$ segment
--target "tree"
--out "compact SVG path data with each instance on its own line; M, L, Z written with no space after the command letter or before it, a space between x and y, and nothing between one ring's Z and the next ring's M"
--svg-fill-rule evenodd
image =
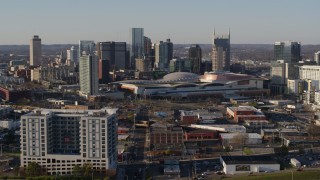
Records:
M275 155L276 154L277 154L281 156L284 156L288 154L289 150L289 148L287 146L283 145L280 147L278 147L274 148Z
M317 126L313 124L310 124L308 128L308 133L312 136L319 136L320 134L320 128Z
M10 144L14 143L15 138L14 131L12 130L10 130L7 135L4 136L4 140L6 144Z
M246 147L243 149L243 153L246 155L250 155L253 154L252 150L250 148Z
M88 163L84 163L86 164L83 164L82 171L84 176L90 176L93 171L92 172L93 168L92 164Z
M301 145L299 145L298 148L299 154L304 154L305 152L304 147Z
M42 170L41 166L37 163L35 162L31 162L31 164L30 162L26 168L26 174L29 176L36 176L41 175Z
M244 133L240 133L236 134L230 141L232 142L230 143L237 146L241 146L240 147L246 144L246 140L247 141L249 137L248 138L248 134Z
M72 170L73 175L77 176L81 176L82 174L82 169L79 165L75 165Z

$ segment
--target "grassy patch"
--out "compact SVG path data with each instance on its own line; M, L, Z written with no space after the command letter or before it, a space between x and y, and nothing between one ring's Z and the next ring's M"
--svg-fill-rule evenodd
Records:
M243 153L246 155L250 155L253 154L252 150L250 148L246 147L243 149Z
M287 172L273 173L268 173L262 174L264 173L250 175L250 176L248 175L236 177L231 177L226 179L235 180L291 180L292 178L292 172L290 171L285 171ZM296 180L301 180L299 179L306 180L316 180L320 179L320 171L313 170L299 171L295 171L294 169L293 174L293 179Z
M20 158L20 152L9 153L7 152L5 153L4 154L4 155L12 157L15 157Z

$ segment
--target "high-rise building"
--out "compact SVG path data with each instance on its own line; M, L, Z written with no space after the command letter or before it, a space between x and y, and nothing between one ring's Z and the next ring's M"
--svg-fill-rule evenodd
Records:
M169 64L173 57L173 43L168 38L166 42L161 41L158 43L157 43L154 45L155 49L155 68L157 68L161 70L165 70L169 68Z
M40 66L42 63L42 51L41 40L38 35L34 35L33 39L30 40L30 65L35 66Z
M230 31L229 29L228 35L216 35L214 31L213 35L213 39L212 56L212 71L229 71L230 69Z
M300 53L301 51L301 47L300 42L296 42L286 41L284 42L275 42L274 47L274 58L272 62L271 63L271 93L274 95L280 95L289 92L287 88L287 81L290 80L298 79L299 77L299 65L298 63L301 59Z
M149 71L150 63L151 62L147 59L140 58L142 59L138 59L134 60L136 61L136 71L143 72Z
M130 53L130 57L131 55L130 62L131 68L134 69L135 67L135 59L138 58L138 59L143 57L144 56L143 52L144 54L144 29L142 28L131 28L130 41L131 39L130 46L131 44Z
M300 60L301 62L301 54L300 56L301 50L301 46L300 42L296 42L287 41L283 42L275 42L274 47L274 61L280 60L284 60L284 63L298 63Z
M127 57L126 42L100 42L98 43L97 44L98 48L97 48L99 60L99 82L102 83L108 83L110 80L109 76L109 72L113 70L114 69L122 69L122 70L126 69L127 65Z
M188 59L172 58L174 59L170 60L169 71L170 73L175 72L188 72L190 71L190 67L189 63L191 61Z
M188 55L189 53L189 58L191 65L191 72L200 74L200 69L202 58L202 53L201 49L199 45L192 45L189 49Z
M90 95L96 95L98 92L98 59L96 55L92 55L90 54L88 55L82 55L79 60L79 68L80 86L80 90L83 94Z
M95 42L90 40L80 40L79 43L79 57L81 57L83 55L95 54L96 49L95 46Z
M163 70L164 68L165 61L164 58L163 53L164 55L164 50L163 41L158 42L160 43L155 43L154 45L155 57L155 61L154 66L155 68Z
M147 57L151 56L152 54L151 55L152 44L151 39L148 37L144 36L144 56Z
M67 50L67 60L76 64L78 64L79 56L77 49L72 46L70 50Z
M319 51L315 53L314 56L314 60L318 66L319 64L320 66L320 51Z
M165 43L164 41L164 58L165 64L164 64L166 69L170 68L169 67L170 60L173 59L173 43L169 40L171 39L167 39Z
M116 109L84 110L60 109L38 109L22 116L20 121L21 125L21 167L27 167L29 163L36 162L45 169L48 174L55 175L59 174L62 175L72 174L73 168L75 165L82 166L86 163L90 163L96 171L103 173L109 170L115 170L117 166L117 152L116 148L117 144L117 126Z

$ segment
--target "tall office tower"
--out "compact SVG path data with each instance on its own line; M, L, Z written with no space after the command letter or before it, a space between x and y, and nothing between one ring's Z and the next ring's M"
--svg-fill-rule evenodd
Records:
M97 52L98 50L99 62L99 82L102 83L106 83L110 82L109 73L111 71L120 69L124 70L127 66L127 57L126 42L100 42L96 45L98 45Z
M151 45L150 55L149 56L150 64L150 68L153 69L155 68L155 45L153 42Z
M48 174L55 175L59 174L62 175L72 174L74 165L82 166L86 163L90 163L95 170L105 173L109 170L115 170L117 166L117 132L116 134L117 126L116 109L84 110L62 109L38 109L22 116L20 121L21 125L21 167L27 167L29 163L36 162L45 169Z
M189 58L191 65L191 72L199 74L200 73L200 69L202 60L202 51L199 45L192 45L189 49L188 55L189 53Z
M138 58L142 58L144 55L144 29L142 28L131 28L130 41L131 39L130 46L131 44L130 53L131 55L130 59L130 63L131 69L135 69L135 59Z
M274 47L274 58L272 62L271 63L271 94L276 95L280 95L288 92L287 89L287 81L290 80L298 79L299 77L299 67L298 63L301 59L301 54L300 56L301 48L300 42L296 42L286 41L284 42L275 42Z
M151 39L145 36L144 39L144 56L146 57L150 57L151 55L152 44Z
M33 66L39 66L43 63L41 61L42 59L42 51L41 40L38 35L34 35L33 39L30 40L30 65Z
M172 60L173 56L173 45L169 38L166 42L160 41L160 42L155 44L154 46L155 52L155 67L161 70L168 70L169 66L170 60Z
M320 51L319 51L315 53L314 56L314 60L318 66L319 64L320 66Z
M95 51L96 49L94 41L88 40L90 41L86 40L80 40L79 43L79 57L81 57L83 55L95 54Z
M213 40L212 57L212 71L229 71L230 69L230 31L229 29L228 35L216 35L214 30L213 36Z
M77 64L79 59L79 55L77 49L72 46L70 50L67 50L67 60L69 60L69 61L74 63Z
M165 43L164 41L164 56L165 64L165 68L168 69L169 67L170 60L174 59L173 58L173 43L169 40L171 39L167 39Z
M160 70L164 69L164 58L163 53L164 55L164 50L163 41L158 42L160 43L156 43L154 44L155 58L155 62L154 67L158 69L162 69Z
M66 64L66 60L67 60L64 52L62 50L60 53L59 59L59 63L62 64Z
M301 50L301 46L300 42L296 42L287 41L283 42L275 42L274 47L274 61L280 60L284 60L284 63L298 63L300 60L301 62L301 54L300 56Z
M92 55L91 54L87 55L82 55L79 60L79 66L80 90L83 94L90 95L96 95L98 92L98 59L96 55Z

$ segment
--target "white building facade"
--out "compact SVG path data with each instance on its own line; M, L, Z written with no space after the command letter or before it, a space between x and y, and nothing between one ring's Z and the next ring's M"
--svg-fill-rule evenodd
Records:
M117 120L115 115L116 109L89 110L83 111L79 110L45 109L40 109L25 115L21 116L21 167L27 167L30 162L36 162L48 171L46 172L51 175L58 174L64 175L72 173L72 168L76 165L81 166L86 163L92 164L93 169L100 172L104 172L108 170L114 170L117 166L117 135L116 131L117 127Z
M305 80L311 80L319 82L320 80L320 66L308 66L304 65L299 68L300 79ZM317 85L317 87L315 87L315 90L319 90L319 83L312 83Z
M237 174L255 172L273 172L280 171L280 165L269 157L267 156L220 156L220 161L223 166L223 172L226 174Z

